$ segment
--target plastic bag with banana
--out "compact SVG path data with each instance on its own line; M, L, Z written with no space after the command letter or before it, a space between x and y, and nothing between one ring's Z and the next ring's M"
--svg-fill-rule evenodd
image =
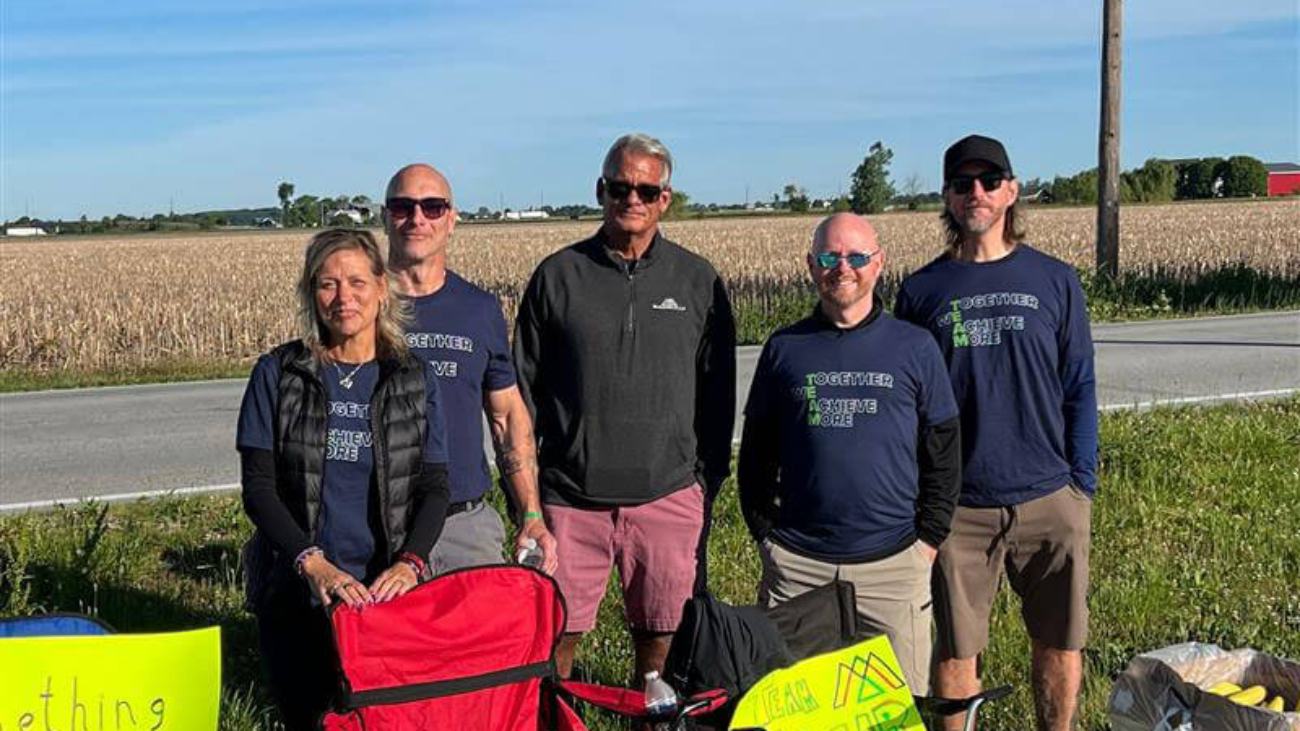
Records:
M1300 663L1248 649L1224 650L1214 645L1185 643L1138 655L1117 679L1110 698L1109 713L1113 731L1189 731L1193 729L1222 729L1226 731L1300 731Z

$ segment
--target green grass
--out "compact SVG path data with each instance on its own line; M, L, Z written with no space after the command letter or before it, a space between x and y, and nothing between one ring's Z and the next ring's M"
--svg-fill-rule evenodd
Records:
M44 390L209 380L228 378L247 378L251 369L251 363L216 361L164 361L143 367L97 371L35 371L6 368L0 368L0 393L35 391Z
M1270 403L1106 414L1102 418L1101 487L1094 518L1092 638L1087 651L1081 728L1106 729L1105 704L1113 678L1140 652L1189 640L1256 649L1282 656L1300 658L1300 539L1300 398ZM92 505L0 519L0 617L58 610L94 613L124 632L165 631L216 625L223 627L223 731L245 731L266 727L269 705L258 678L254 624L241 607L238 548L251 530L234 495L222 495L114 506ZM984 729L1024 729L1032 716L1027 673L1028 646L1013 599L1005 591L996 606L991 645L984 658L984 677L989 684L1013 683L1018 689L1012 697L986 708ZM729 485L719 497L710 547L711 587L723 600L741 604L753 602L759 562L739 515L734 489ZM579 649L576 670L580 677L618 686L630 681L631 652L616 591L611 590L599 616L599 625ZM619 728L611 719L596 719L592 729Z
M1181 268L1170 267L1140 274L1123 272L1114 280L1079 269L1080 280L1088 300L1090 316L1094 322L1236 313L1266 310L1281 310L1300 307L1300 270L1286 274L1262 272L1240 263L1202 271L1193 266Z

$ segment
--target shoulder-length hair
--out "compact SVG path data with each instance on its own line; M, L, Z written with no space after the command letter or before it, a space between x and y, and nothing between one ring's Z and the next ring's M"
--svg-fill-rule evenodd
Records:
M297 287L299 302L298 319L301 339L318 358L323 356L330 339L330 332L317 307L315 295L320 272L328 258L339 251L354 250L362 252L370 263L370 273L376 276L387 293L380 301L376 327L376 349L378 357L392 359L404 358L409 352L405 337L405 328L411 318L409 301L394 294L380 249L372 234L364 230L335 228L323 231L313 236L306 250L303 269Z

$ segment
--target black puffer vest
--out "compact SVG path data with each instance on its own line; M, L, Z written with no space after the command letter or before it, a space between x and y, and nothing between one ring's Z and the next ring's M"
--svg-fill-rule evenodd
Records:
M280 500L285 504L298 524L314 538L321 500L322 480L326 452L328 413L326 390L320 376L321 362L298 340L277 347L273 353L280 363L275 441L276 487ZM399 360L379 359L380 374L370 404L375 471L388 555L395 555L404 543L412 511L411 484L420 471L427 426L424 372L417 361L409 357Z

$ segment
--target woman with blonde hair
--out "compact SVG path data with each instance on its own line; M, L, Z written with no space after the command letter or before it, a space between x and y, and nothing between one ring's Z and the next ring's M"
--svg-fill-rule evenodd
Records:
M314 728L338 688L337 662L325 608L337 601L354 607L385 601L411 590L426 574L424 560L440 534L447 507L446 432L436 378L408 353L403 334L405 300L391 294L382 256L373 237L366 231L332 229L315 235L308 246L298 287L301 338L280 346L258 359L245 393L238 422L237 445L241 458L243 504L256 530L245 553L249 604L257 617L262 658L274 697L289 731Z

